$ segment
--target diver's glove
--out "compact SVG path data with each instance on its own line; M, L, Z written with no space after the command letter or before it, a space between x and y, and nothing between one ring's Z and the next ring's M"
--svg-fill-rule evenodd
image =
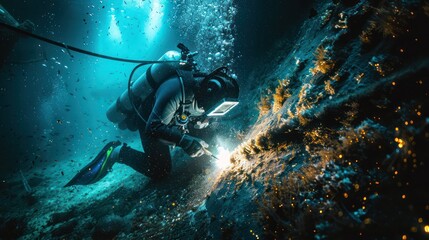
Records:
M209 146L206 142L201 139L197 138L187 135L183 135L182 139L181 140L178 145L190 156L193 157L199 157L205 154L206 153L205 149L209 147Z

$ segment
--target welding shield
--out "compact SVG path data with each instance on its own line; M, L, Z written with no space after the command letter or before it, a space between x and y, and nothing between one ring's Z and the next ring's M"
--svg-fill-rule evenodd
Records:
M200 83L198 91L196 95L196 99L199 107L204 108L206 116L223 116L238 104L239 87L236 80L232 77L228 75L228 70L225 66L217 69L205 77Z

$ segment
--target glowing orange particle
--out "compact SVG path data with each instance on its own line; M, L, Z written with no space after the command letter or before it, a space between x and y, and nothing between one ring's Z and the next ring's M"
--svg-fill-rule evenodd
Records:
M402 240L406 240L407 238L406 234L405 236L404 234L402 237Z
M402 194L402 199L405 199L406 197L405 193L403 196Z
M426 233L429 233L429 225L425 225L424 230Z
M356 191L358 191L360 187L359 184L355 184L354 187Z
M392 82L392 85L395 86L396 84L396 82Z
M341 153L339 156L340 160L343 156Z
M421 219L420 217L418 220L419 223L422 223L423 221L422 217Z
M344 198L348 198L348 194L346 193L344 193Z

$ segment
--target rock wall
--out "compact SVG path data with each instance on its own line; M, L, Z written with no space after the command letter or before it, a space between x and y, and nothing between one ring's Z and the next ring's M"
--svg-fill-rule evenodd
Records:
M225 171L205 203L209 224L209 236L238 239L262 238L266 239L309 238L323 239L342 238L418 238L428 236L425 230L428 220L424 216L429 212L428 195L423 189L429 183L425 175L428 169L426 148L429 140L429 125L427 98L429 85L426 77L429 71L428 38L425 33L425 25L428 21L428 3L419 1L321 1L315 7L313 16L303 24L298 39L291 50L286 52L280 47L272 50L273 60L248 75L252 78L246 86L249 106L258 104L259 112L258 120L248 133L244 141L235 151L231 158L233 166Z

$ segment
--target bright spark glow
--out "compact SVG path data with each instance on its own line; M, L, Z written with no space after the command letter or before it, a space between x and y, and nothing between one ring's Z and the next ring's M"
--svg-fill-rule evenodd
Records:
M113 41L116 41L121 42L122 40L122 35L118 25L117 26L117 21L115 15L112 14L111 17L110 25L109 29L109 33L110 37Z
M229 166L231 164L230 159L231 153L229 150L222 147L218 147L218 152L216 157L219 159L216 161L216 165L220 168L225 168Z

